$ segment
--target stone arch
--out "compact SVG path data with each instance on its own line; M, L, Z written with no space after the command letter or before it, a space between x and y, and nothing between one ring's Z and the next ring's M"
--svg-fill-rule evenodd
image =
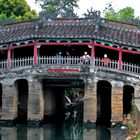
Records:
M16 119L17 123L27 123L27 118L28 110L27 112L28 104L28 81L25 79L19 79L14 82L17 99L16 101L17 109L17 117Z
M0 82L0 115L1 117L2 107L2 84Z
M132 108L132 102L134 95L134 87L130 85L124 85L123 88L123 115L128 115L130 112Z
M98 80L97 87L97 124L104 125L110 125L111 117L111 94L112 86L109 82L104 80L100 80L99 82Z
M51 122L55 121L57 122L64 121L65 117L65 112L69 110L70 104L72 105L74 103L75 99L81 99L84 95L84 84L82 80L68 79L48 79L42 79L43 94L44 110L44 121L46 122L50 121ZM82 116L81 117L83 120L83 116L82 109L81 110L79 109L77 114ZM81 103L78 103L82 106L80 107L83 107L82 101ZM70 115L66 116L69 117ZM72 114L72 111L71 112Z

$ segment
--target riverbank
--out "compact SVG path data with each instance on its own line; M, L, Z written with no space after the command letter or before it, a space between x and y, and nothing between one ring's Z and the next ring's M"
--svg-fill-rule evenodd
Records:
M140 140L140 130L139 132L138 127L137 120L138 122L137 117L138 111L136 105L134 104L134 100L132 103L132 107L130 113L131 114L129 114L124 118L124 122L127 126L128 131L127 136L125 140Z

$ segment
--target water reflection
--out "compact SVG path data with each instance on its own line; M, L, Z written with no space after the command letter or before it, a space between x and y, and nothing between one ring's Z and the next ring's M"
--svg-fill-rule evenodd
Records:
M0 140L115 140L119 139L120 140L124 140L124 137L117 135L117 131L111 131L107 129L100 127L87 126L75 123L65 123L63 124L49 124L39 127L28 127L24 126L10 127L1 127L0 130ZM123 136L123 132L121 131L122 132L122 136ZM119 134L120 134L119 130L118 133Z

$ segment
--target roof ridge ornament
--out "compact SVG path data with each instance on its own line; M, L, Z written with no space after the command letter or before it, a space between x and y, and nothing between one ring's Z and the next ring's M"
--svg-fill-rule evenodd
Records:
M35 31L39 31L39 28L46 25L48 22L52 22L53 20L53 16L50 14L44 11L43 11L39 13L39 18L34 22L35 26Z
M99 23L101 20L101 12L98 10L93 10L92 6L90 10L88 9L87 8L87 13L85 13L83 14L86 20L87 19L91 19L95 21L97 23Z
M85 18L85 19L89 19L89 21L91 21L95 23L95 32L98 32L100 24L104 23L102 22L101 13L99 10L93 10L92 6L90 10L88 9L87 8L87 13L85 13L83 14Z

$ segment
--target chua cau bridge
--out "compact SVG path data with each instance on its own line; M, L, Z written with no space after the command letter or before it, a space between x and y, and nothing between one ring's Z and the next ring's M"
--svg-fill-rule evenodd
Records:
M21 118L25 121L43 121L44 118L62 110L64 103L64 92L65 88L79 88L83 89L81 95L84 102L83 109L83 122L101 122L105 120L109 122L123 122L124 116L130 113L132 106L132 102L134 102L137 108L137 127L140 126L139 122L140 116L140 54L140 30L139 25L107 20L97 17L98 19L75 19L71 20L65 19L47 19L42 18L28 21L1 24L0 27L0 118L1 122L13 121ZM84 63L82 55L86 52L90 56L88 63ZM58 60L56 54L61 51L61 56ZM103 59L105 53L109 59Z

